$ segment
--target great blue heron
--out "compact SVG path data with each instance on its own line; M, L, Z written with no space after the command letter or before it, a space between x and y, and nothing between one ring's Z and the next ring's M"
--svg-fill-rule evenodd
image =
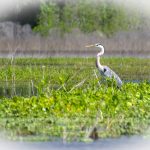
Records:
M94 47L92 46L100 48L100 51L97 55L96 61L96 65L99 71L102 76L110 78L114 78L116 82L118 87L121 87L122 86L122 82L119 76L107 66L105 66L101 65L100 60L100 55L101 57L104 53L104 47L99 43L92 45L88 45L85 47Z

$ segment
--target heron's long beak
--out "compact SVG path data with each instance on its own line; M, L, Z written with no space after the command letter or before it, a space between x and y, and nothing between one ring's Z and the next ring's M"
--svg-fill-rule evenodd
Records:
M84 47L92 47L96 45L94 45L87 45Z

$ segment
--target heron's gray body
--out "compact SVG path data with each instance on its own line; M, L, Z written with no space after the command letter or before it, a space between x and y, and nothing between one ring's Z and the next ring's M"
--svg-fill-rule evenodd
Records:
M112 70L107 66L103 66L103 70L102 70L98 68L101 75L105 77L112 78L114 78L116 82L118 87L121 87L122 86L122 82L119 76Z

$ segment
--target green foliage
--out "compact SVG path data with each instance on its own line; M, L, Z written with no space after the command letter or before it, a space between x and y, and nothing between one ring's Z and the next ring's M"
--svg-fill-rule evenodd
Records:
M76 20L75 22L76 17L76 13L74 8L74 4L73 6L70 2L69 4L65 5L63 9L61 10L60 14L61 16L60 21L58 26L62 31L67 32L71 30L72 28L76 27Z
M7 135L12 138L17 137L25 137L39 135L41 136L37 136L37 140L44 140L42 139L45 135L45 140L51 140L46 136L57 138L55 137L63 138L65 133L65 140L84 140L90 128L94 126L96 121L96 129L102 129L97 131L100 138L109 137L117 137L123 135L127 135L143 133L150 124L149 120L150 116L149 108L150 104L150 84L146 82L140 83L128 83L124 84L121 90L117 89L113 87L107 87L103 85L99 87L96 85L93 86L91 82L89 87L83 85L75 89L70 92L65 91L64 89L59 90L53 90L50 96L43 95L36 97L34 96L29 98L19 97L14 97L10 99L6 98L1 99L0 104L0 129L7 131Z
M127 14L125 8L122 7L124 6L117 6L114 4L106 3L108 4L101 5L101 10L99 15L101 15L101 22L100 24L103 32L107 35L112 35L114 32L122 30L126 30L128 29L127 25L128 27L129 22Z
M9 98L5 97L0 97L0 130L7 133L5 134L11 139L19 139L20 137L24 140L53 140L56 138L61 138L65 140L79 141L84 140L88 137L90 129L96 126L99 138L116 137L123 135L128 135L144 133L150 124L150 93L149 72L148 68L150 63L149 59L125 58L124 59L118 58L108 58L102 59L103 64L106 64L118 72L121 77L124 81L124 83L121 89L116 88L115 83L111 80L107 79L104 85L101 81L101 78L95 70L95 60L92 58L53 58L39 59L29 58L19 59L20 58L14 60L14 65L9 65L9 59L0 59L1 70L0 73L0 79L5 80L7 76L6 86L9 79L11 84L17 86L18 82L26 80L33 81L38 93L33 96L14 96L15 94ZM126 79L143 79L146 73L145 80L137 83L131 82L125 82ZM94 70L99 78L97 79L95 75ZM126 72L126 77L122 75ZM101 84L97 84L99 80Z
M136 12L129 13L124 6L118 5L115 4L108 1L102 1L98 2L78 0L76 3L70 2L65 3L65 2L60 3L54 2L56 3L49 2L42 4L41 8L41 12L38 18L38 26L35 27L35 31L37 31L43 34L48 34L50 30L50 29L55 28L61 29L62 32L67 32L74 28L79 28L81 31L86 32L100 31L108 36L112 35L114 32L122 30L126 30L131 29L138 26L140 23L140 18L138 13Z
M35 31L42 31L42 34L48 34L50 29L56 27L59 21L59 18L58 13L59 9L58 6L54 3L43 3L41 6L41 13L38 19L39 20L39 24L38 27L35 27Z

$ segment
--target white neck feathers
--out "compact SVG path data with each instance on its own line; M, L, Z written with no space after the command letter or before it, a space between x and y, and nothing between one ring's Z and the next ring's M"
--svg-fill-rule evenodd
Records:
M101 45L96 46L98 47L102 50L97 54L97 59L96 63L98 68L102 71L104 70L104 67L101 65L100 60L100 56L104 54L104 47Z
M100 56L104 54L104 47L102 45L98 45L99 49L100 47L100 52L96 55L99 56Z

